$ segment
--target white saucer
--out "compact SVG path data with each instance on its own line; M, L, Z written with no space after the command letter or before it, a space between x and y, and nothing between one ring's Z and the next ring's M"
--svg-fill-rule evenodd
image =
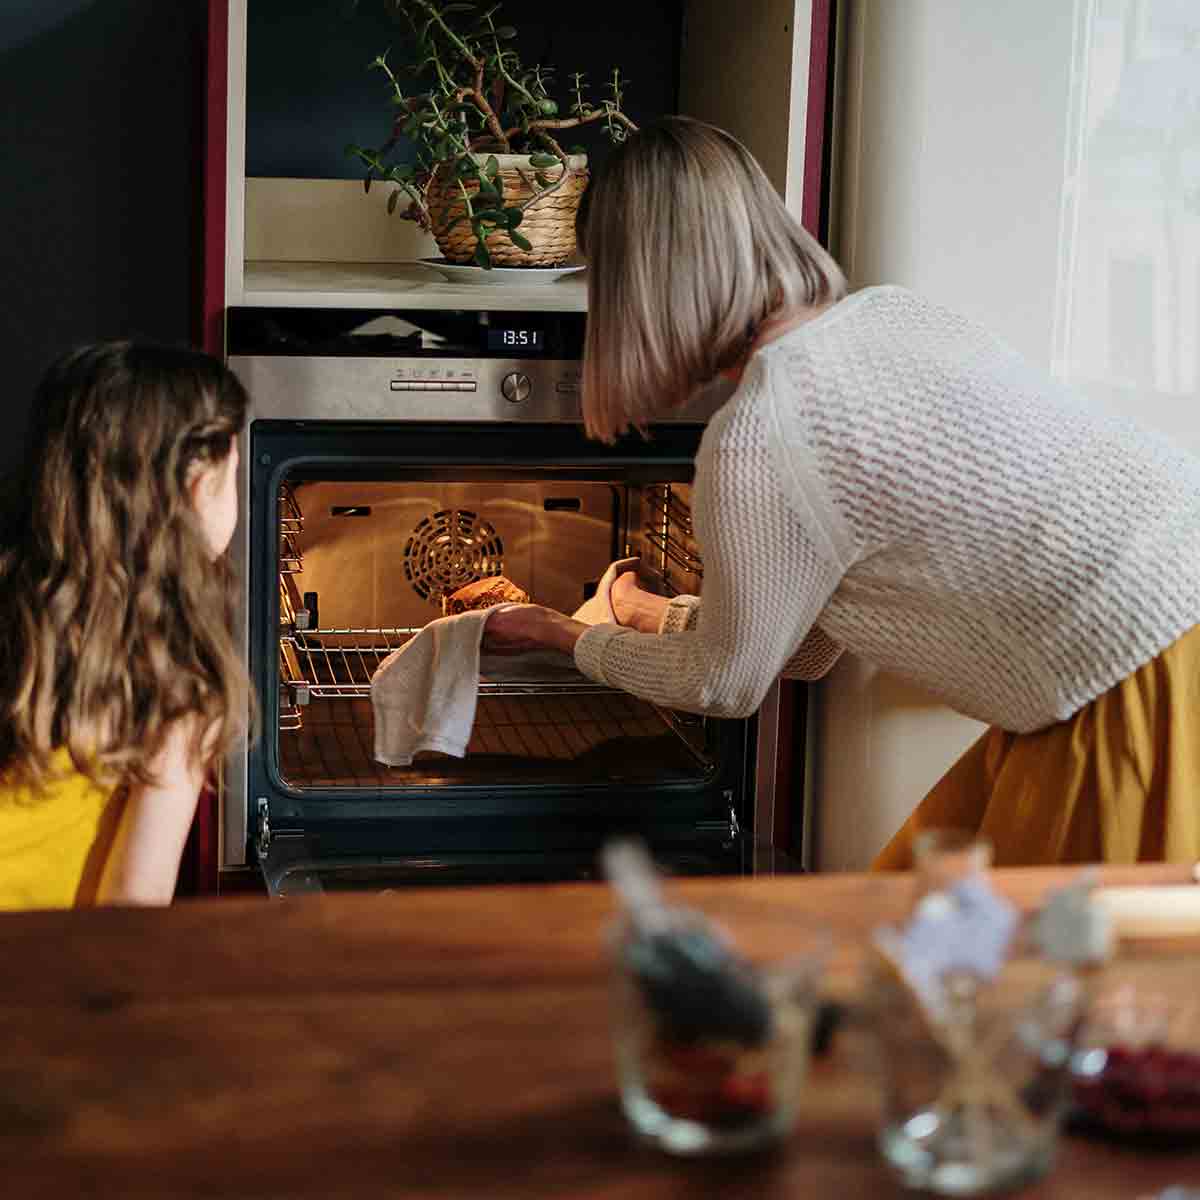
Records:
M550 283L586 269L584 265L567 265L559 267L494 267L489 270L473 265L451 263L440 257L418 259L419 262L436 270L449 281L462 284L529 283Z

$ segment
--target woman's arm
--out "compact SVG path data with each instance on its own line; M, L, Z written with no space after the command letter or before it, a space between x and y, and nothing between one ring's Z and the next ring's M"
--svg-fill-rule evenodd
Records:
M628 583L623 590L628 599L630 619L626 619L614 587L614 606L622 624L648 632L679 632L696 629L701 609L700 596L680 595L669 600L659 597L644 599L649 593L638 594ZM785 677L815 682L828 674L843 653L843 647L826 633L819 625L813 625L798 648L791 654L780 673ZM653 629L644 622L651 613L658 613Z
M576 664L587 676L669 708L737 718L754 713L769 687L801 647L840 580L845 568L832 560L835 538L816 525L805 500L793 498L781 477L769 433L758 406L752 403L723 409L710 424L697 457L693 507L697 541L704 564L704 598L693 628L653 634L610 624L587 626L538 605L499 611L488 622L485 647L546 645L574 654Z
M779 477L767 430L752 407L740 407L731 416L724 409L709 427L698 459L693 501L697 540L704 565L704 597L694 629L657 635L601 624L579 633L573 650L578 667L591 677L667 707L738 718L754 712L770 686L808 634L841 579L844 569L819 548L832 540L810 526Z
M195 812L205 773L204 763L196 757L195 720L186 717L175 722L166 733L161 749L148 766L155 783L148 785L133 783L124 807L115 839L102 873L96 899L97 904L168 905L173 897L182 852Z
M832 638L818 625L814 625L798 648L785 664L782 673L785 677L811 682L822 679L829 673L840 658L844 650L843 646Z

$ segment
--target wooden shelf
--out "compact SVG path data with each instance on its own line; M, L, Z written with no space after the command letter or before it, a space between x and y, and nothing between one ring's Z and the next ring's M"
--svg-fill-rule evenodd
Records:
M243 305L262 307L302 307L424 309L501 309L513 311L587 311L586 271L550 283L450 283L432 267L413 263L250 262L245 263Z

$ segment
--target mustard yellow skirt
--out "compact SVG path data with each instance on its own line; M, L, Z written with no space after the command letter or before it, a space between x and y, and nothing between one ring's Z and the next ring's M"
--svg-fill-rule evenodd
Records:
M1200 858L1200 626L1196 626L1147 664L1063 722L1033 733L1015 734L993 727L974 743L935 786L872 864L876 871L911 867L911 843L921 829L948 827L973 829L991 840L997 866L1092 862L1194 861Z

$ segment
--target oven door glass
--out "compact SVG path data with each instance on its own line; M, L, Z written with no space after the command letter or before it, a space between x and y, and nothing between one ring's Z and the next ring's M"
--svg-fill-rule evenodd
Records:
M445 595L476 579L502 574L540 603L570 614L592 595L607 564L617 557L640 554L642 583L665 594L699 591L702 574L689 523L691 456L696 434L679 431L617 453L584 442L573 428L383 429L294 427L282 421L253 429L251 654L263 715L263 743L251 753L251 777L274 835L322 833L340 855L349 844L403 854L533 855L534 863L593 851L605 833L630 827L684 844L715 838L727 847L739 825L749 732L746 722L723 722L666 710L583 677L565 655L483 656L474 726L464 757L421 751L407 767L377 762L370 682L383 661L443 613ZM446 461L449 445L472 447L471 458Z

